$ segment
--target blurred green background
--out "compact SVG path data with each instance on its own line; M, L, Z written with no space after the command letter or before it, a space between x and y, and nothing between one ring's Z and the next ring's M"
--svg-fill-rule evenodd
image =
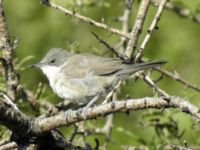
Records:
M40 0L18 0L14 4L12 0L4 0L6 18L10 34L13 39L18 39L19 43L15 53L16 62L20 73L21 83L27 88L35 92L38 87L38 83L43 83L46 89L40 100L47 99L52 103L57 103L61 100L52 92L48 85L48 81L40 71L29 68L28 65L39 61L51 47L59 47L79 53L92 53L98 55L112 56L112 54L92 36L91 31L95 32L112 45L114 45L119 41L119 37L104 30L79 21L56 10L52 9L40 4ZM154 110L132 111L129 115L125 114L115 114L114 127L111 140L109 144L109 149L119 149L121 145L127 145L138 146L143 144L147 146L151 149L162 149L163 144L172 143L182 145L185 139L189 145L200 145L199 127L198 123L189 116L177 110L170 109L168 110ZM200 86L200 79L199 77L200 71L199 67L200 63L200 25L190 20L182 18L169 10L165 10L163 15L158 25L159 30L155 31L152 38L145 51L144 56L149 59L165 59L169 63L163 67L173 72L175 70L184 78ZM95 20L100 21L104 18L105 22L111 26L120 29L121 23L114 20L123 14L124 4L124 0L84 0L84 5L81 7L76 6L73 0L66 1L62 0L53 0L53 2L60 4L64 7L78 12ZM171 95L176 95L187 99L191 102L198 106L200 105L199 100L200 93L187 88L171 79L166 77L157 84ZM128 80L121 90L120 97L124 98L127 94L134 98L149 96L153 96L155 94L149 86L142 81L138 81ZM200 0L195 0L191 1L185 0L179 1L171 1L179 5L189 8L193 13L200 5ZM156 7L151 6L148 13L147 19L145 22L145 28L139 43L141 42L156 11ZM139 1L134 1L130 23L130 28L132 27L139 4ZM86 140L95 145L94 138L98 137L101 145L104 141L104 136L89 136ZM169 127L161 128L154 125L156 118L162 124L173 125ZM100 128L104 121L102 118L94 121L88 121L86 122L97 124ZM67 131L65 136L69 135L71 128L63 128L60 130Z

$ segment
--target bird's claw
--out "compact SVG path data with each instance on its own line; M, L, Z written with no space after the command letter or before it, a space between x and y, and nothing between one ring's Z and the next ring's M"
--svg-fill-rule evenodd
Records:
M85 121L87 117L87 113L88 107L83 107L85 108L82 108L81 116L83 116L83 118Z
M68 109L70 110L64 111L64 113L65 119L68 115L68 113L69 115L71 111L72 113L72 109Z

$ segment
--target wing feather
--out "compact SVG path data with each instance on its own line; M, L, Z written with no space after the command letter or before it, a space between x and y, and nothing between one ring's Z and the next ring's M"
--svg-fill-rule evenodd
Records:
M91 74L95 75L100 76L110 75L117 72L122 69L122 62L120 59L114 58L101 57L93 55L87 54L76 54L72 56L68 59L68 60L63 66L63 70L68 77L71 78L84 78L86 75Z

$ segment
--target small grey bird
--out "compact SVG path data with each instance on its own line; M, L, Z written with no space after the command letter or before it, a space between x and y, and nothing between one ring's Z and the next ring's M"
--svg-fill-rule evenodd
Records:
M89 54L74 54L66 51L60 48L52 48L39 63L31 65L32 67L36 67L40 68L47 77L50 83L50 85L53 90L59 97L67 100L73 103L81 105L90 103L90 105L94 103L99 97L106 96L116 85L120 80L127 79L131 75L136 72L141 70L154 67L165 63L165 61L156 61L134 64L126 64L121 60L117 58L113 58L101 57Z

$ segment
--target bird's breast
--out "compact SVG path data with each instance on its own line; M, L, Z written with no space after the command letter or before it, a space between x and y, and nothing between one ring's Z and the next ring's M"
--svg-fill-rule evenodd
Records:
M61 98L65 99L73 103L84 104L85 102L86 104L89 99L87 99L87 95L89 94L89 87L87 87L83 81L83 79L75 79L77 78L71 79L65 77L67 76L63 76L63 78L62 75L54 81L54 87L52 87L52 88L57 95Z
M60 72L60 68L55 66L45 66L41 68L44 74L45 74L49 81L51 87L55 92L56 81Z

